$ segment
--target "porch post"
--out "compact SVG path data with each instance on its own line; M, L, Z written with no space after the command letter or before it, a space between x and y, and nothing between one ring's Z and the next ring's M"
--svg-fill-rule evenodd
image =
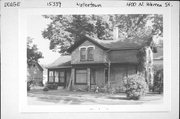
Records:
M88 90L90 90L90 68L87 68L87 82Z
M108 72L108 86L110 86L110 76L111 78L110 73L111 72L110 69L111 63L109 61L108 66L109 64L108 69L109 67Z
M71 70L71 75L68 86L68 90L72 90L74 86L75 73L75 69L73 67Z
M71 72L72 74L72 78L71 76L72 80L72 87L74 87L75 74L75 70L76 69L72 68Z
M49 83L49 68L47 71L47 83Z

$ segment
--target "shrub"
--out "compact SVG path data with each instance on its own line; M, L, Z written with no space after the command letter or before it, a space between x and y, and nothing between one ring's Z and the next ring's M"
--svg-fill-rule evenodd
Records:
M44 91L48 91L49 90L48 87L44 87L43 90Z
M29 80L28 82L27 80L27 91L30 91L31 87L34 83L34 81L33 80Z
M126 76L123 80L124 82L125 92L126 94L128 99L132 99L136 100L140 99L141 96L145 95L148 91L148 86L146 82L145 81L145 77L144 79L143 75L139 74L133 74L135 75L131 75L127 77Z
M42 86L40 87L44 86L43 81L40 81L38 84L38 86Z
M58 86L58 84L54 83L50 84L48 84L44 87L48 87L46 88L53 90L57 90Z
M163 91L163 69L160 69L155 72L154 73L154 80L153 91L156 92L162 93Z

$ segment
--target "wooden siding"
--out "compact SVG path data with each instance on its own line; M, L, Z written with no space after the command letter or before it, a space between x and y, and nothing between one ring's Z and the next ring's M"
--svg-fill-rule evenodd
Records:
M86 41L83 43L77 48L72 52L71 57L71 64L75 64L88 63L94 63L92 62L97 63L104 63L105 62L104 58L105 60L105 54L106 54L104 50L103 50L94 44L88 41ZM94 54L94 61L80 61L80 52L79 47L83 47L83 46L87 47L88 46L94 46L95 47Z
M104 70L104 68L96 68L95 73L95 82L96 86L101 86L105 85ZM76 89L84 89L88 88L88 84L90 87L90 71L89 73L90 69L91 68L87 68L87 84L78 84L74 83L73 88Z
M96 85L99 86L105 85L105 79L104 68L100 68L96 69L96 76L95 74L96 78L95 76L96 80Z
M111 63L137 63L138 62L137 58L136 54L137 56L138 50L118 50L116 51L110 51L109 53L109 57L111 61Z
M128 75L135 74L137 73L137 69L136 65L126 64L122 64L124 65L113 65L111 68L110 80L109 80L111 84L112 87L123 87L123 77ZM102 68L95 68L95 80L96 84L95 85L91 85L91 88L95 88L96 86L101 87L101 86L105 86L105 67L100 67ZM88 88L88 83L84 84L76 84L76 82L73 86L74 89L80 89L84 90ZM88 70L87 66L86 69Z
M136 74L137 71L136 66L137 65L118 65L120 66L115 66L111 67L111 76L110 80L111 86L115 88L117 87L121 87L122 89L121 89L123 93L123 79L123 78L128 75L135 74Z

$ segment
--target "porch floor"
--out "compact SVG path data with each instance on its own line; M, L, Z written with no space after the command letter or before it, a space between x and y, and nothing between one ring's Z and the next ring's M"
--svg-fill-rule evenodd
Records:
M47 91L47 92L42 90L43 88L44 87L40 87L38 88L34 88L30 90L27 94L28 98L28 104L31 105L51 105L55 104L66 105L105 105L127 105L146 104L158 104L163 103L163 95L161 94L148 94L144 97L139 100L129 100L127 99L125 94L124 93L116 94L99 93L89 92L85 92L69 91L65 89L58 88L58 90L51 90Z

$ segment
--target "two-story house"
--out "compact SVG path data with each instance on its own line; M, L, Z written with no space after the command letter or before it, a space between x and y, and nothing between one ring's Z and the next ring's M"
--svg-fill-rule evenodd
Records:
M59 86L63 86L65 88L71 86L76 89L76 88L79 89L94 88L97 86L101 86L109 83L114 87L123 85L123 77L128 75L135 74L138 72L138 60L137 53L138 53L140 49L145 48L146 50L146 54L149 60L148 63L152 63L153 62L152 53L150 46L143 44L145 43L126 42L119 40L104 41L89 37L90 36L83 36L83 38L77 42L68 49L68 51L71 55L66 56L62 56L49 66L48 67L48 80L49 84L54 82L59 84ZM137 39L132 39L130 40L134 41ZM152 69L149 69L150 72L152 72ZM144 39L142 39L142 41L147 41Z

